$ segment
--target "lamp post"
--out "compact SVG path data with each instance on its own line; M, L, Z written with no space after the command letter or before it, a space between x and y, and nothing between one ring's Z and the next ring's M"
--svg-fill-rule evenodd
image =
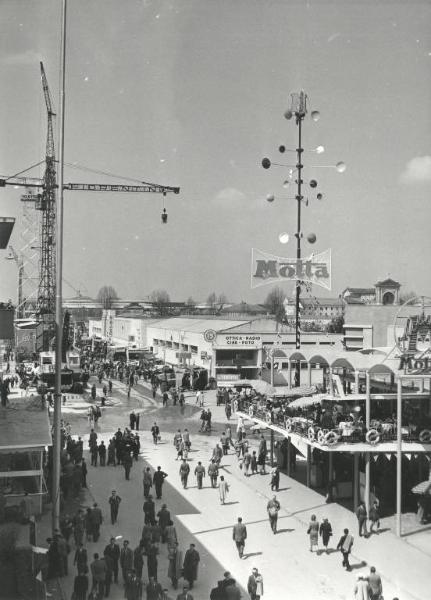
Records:
M298 351L301 347L301 318L300 307L301 289L303 282L300 278L302 271L302 255L301 242L303 235L301 228L301 212L303 202L308 207L308 198L304 198L302 191L304 182L302 172L304 166L302 161L304 150L302 146L302 124L307 113L307 94L302 90L298 93L292 93L290 107L284 114L286 119L291 120L294 116L298 134L296 150L287 149L283 144L279 146L279 153L296 152L296 165L285 165L273 162L268 158L262 159L262 168L269 169L271 165L280 166L286 166L290 168L289 174L290 178L296 171L296 194L294 198L297 203L297 223L295 235L296 239L296 251L297 271L295 302L295 346ZM335 165L320 165L320 167L335 167L339 173L344 172L346 167L343 162L339 162ZM300 385L300 376L301 364L298 359L296 366L295 375L295 384ZM317 240L315 233L309 233L306 238L310 244L314 244ZM316 111L311 111L311 119L316 122L320 119L320 113ZM283 233L278 237L282 243L286 243L289 238L288 233ZM323 146L317 146L313 151L319 155L325 151ZM313 189L317 187L317 181L313 179L307 183ZM267 198L268 202L273 202L275 198L271 193ZM315 197L320 200L324 197L319 191ZM285 186L289 184L289 179L285 181Z

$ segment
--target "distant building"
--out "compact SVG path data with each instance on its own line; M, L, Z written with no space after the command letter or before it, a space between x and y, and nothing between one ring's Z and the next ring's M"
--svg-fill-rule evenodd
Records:
M343 316L344 306L344 301L340 298L316 298L304 297L300 299L300 306L301 320L307 319L317 321L330 321L335 318ZM295 299L291 298L286 298L284 304L286 316L291 316L295 315Z
M389 278L378 282L371 288L357 288L349 287L344 290L341 295L345 303L344 344L346 350L360 350L364 348L390 346L393 342L393 334L388 334L388 330L393 331L393 323L400 306L400 283Z

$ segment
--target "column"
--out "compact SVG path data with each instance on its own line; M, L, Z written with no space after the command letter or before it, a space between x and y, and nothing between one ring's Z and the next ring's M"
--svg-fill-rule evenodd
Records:
M371 414L371 404L370 383L370 375L368 371L366 373L366 394L365 415L365 421L366 427L368 430L370 426Z
M354 459L353 482L353 500L354 510L355 512L358 506L359 490L359 453L355 451L354 455Z
M359 371L355 370L354 375L355 389L355 393L358 394L359 392L359 378L360 374Z
M291 389L292 385L292 366L290 358L289 357L288 364L288 388Z
M271 354L270 367L270 385L273 386L274 386L274 358L273 354Z
M309 361L307 365L308 379L308 384L311 388L312 382L312 365Z
M311 446L307 444L307 459L306 478L306 485L307 487L311 487Z
M333 452L329 450L328 455L328 489L329 499L332 500L332 487L331 483L333 480Z
M402 423L402 378L399 376L397 384L397 458L396 481L396 533L398 537L401 537L401 514L402 508L401 504L402 494L402 429L401 431Z
M419 391L420 393L424 393L424 380L422 377L419 381Z
M291 440L290 435L287 439L287 474L290 478L291 474L291 455L292 449L291 444Z
M370 490L370 482L371 456L369 452L365 452L365 482L364 499L367 510L367 514L369 510ZM365 418L365 422L367 430L370 428L371 412L371 405L370 382L370 375L368 371L366 373L366 397Z
M334 391L332 377L332 369L330 366L328 369L329 380L328 378L329 384L329 393L330 395L334 395Z
M271 429L270 438L270 462L271 468L273 467L274 463L274 431L275 430Z

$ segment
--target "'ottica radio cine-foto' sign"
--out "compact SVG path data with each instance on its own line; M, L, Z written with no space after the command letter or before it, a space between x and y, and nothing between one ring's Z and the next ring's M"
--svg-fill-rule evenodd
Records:
M251 289L276 282L289 281L299 281L320 286L331 291L331 250L329 249L318 254L314 254L300 259L279 257L253 248L252 255Z

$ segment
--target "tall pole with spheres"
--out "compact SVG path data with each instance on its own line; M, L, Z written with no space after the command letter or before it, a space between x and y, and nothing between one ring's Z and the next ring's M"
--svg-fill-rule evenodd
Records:
M272 163L268 157L262 160L262 168L269 169L272 165L289 167L289 177L296 171L296 194L294 198L297 204L297 225L295 234L296 240L296 246L297 274L295 300L295 346L298 351L301 347L301 308L300 304L301 294L301 290L303 282L300 277L303 271L302 262L301 242L303 235L301 228L301 211L303 202L308 207L308 198L304 198L302 193L304 181L302 177L302 171L304 166L302 161L304 150L302 146L302 124L307 112L307 96L304 91L291 94L291 106L284 114L285 118L289 120L295 117L298 134L298 140L296 149L289 150L283 145L279 146L279 151L283 153L287 151L296 153L296 165L285 165L277 163ZM335 165L319 165L319 167L334 167L338 172L342 173L346 169L344 162L339 162ZM300 385L300 378L301 364L299 359L296 364L295 379L295 385ZM318 121L321 114L317 111L311 111L311 117L313 121ZM312 244L316 242L316 234L310 233L307 237L308 242ZM317 181L313 179L308 182L310 188L317 188ZM319 146L313 151L319 154L324 151L324 146ZM275 199L273 195L268 195L267 200L271 202ZM324 196L317 192L316 199L321 200ZM288 234L281 234L280 239L284 236L288 239ZM285 183L285 185L289 184L289 178Z

